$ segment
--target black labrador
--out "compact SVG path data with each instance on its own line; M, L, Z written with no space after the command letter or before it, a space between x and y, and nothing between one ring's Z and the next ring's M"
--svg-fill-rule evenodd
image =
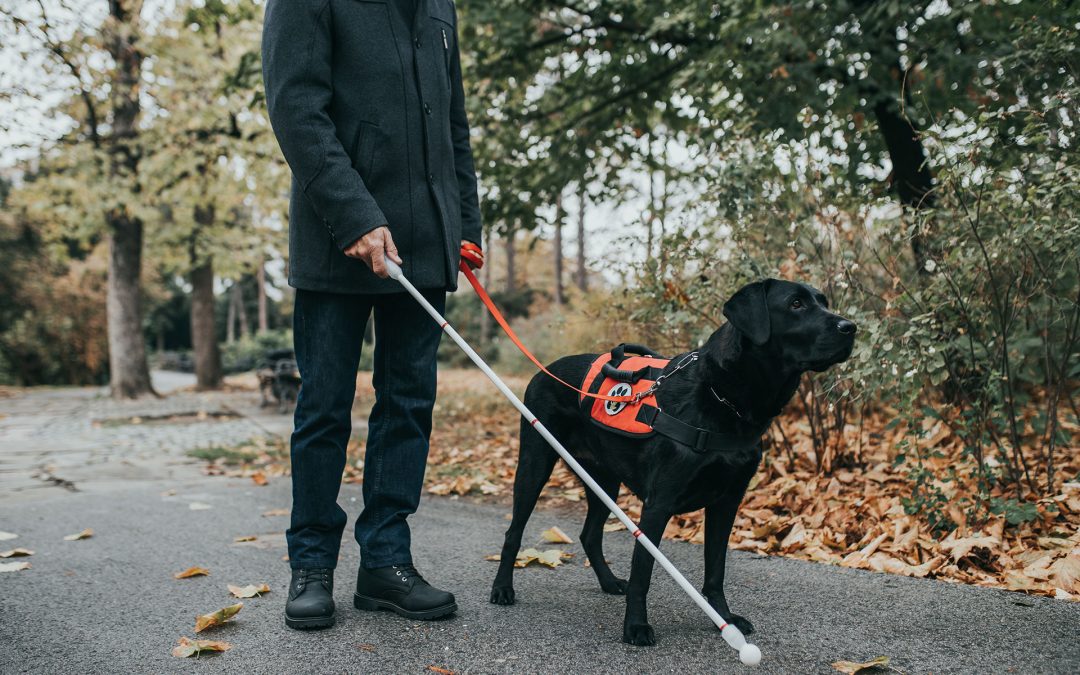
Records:
M805 371L821 372L851 356L856 324L830 311L824 294L805 284L769 279L744 286L725 303L722 314L729 320L700 347L698 361L664 381L656 393L658 406L685 423L711 431L751 438L728 449L700 452L659 434L642 439L621 437L591 424L579 406L578 394L541 372L530 381L524 402L614 499L623 483L644 502L638 527L657 545L671 516L705 508L705 576L703 593L719 614L746 634L754 630L750 621L731 612L724 591L726 549L738 506L761 459L760 433L793 396ZM599 498L588 491L588 511L581 534L581 544L604 592L628 595L622 640L633 645L654 645L655 634L647 619L646 601L654 560L641 545L635 545L628 582L614 576L602 552L603 525L609 513ZM524 418L521 425L519 461L515 480L512 521L507 532L489 601L502 605L514 604L513 565L528 518L559 457ZM567 382L581 383L597 354L568 356L551 364L550 371ZM675 356L664 372L670 372L683 358Z

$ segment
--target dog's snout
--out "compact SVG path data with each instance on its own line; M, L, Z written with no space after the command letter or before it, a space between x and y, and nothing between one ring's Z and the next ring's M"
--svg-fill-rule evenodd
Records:
M852 335L856 333L857 329L856 324L851 321L842 318L837 324L837 328L840 333L846 335Z

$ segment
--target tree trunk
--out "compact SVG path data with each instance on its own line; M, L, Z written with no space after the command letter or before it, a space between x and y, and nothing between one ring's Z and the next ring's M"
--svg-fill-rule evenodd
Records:
M140 279L142 244L142 222L128 217L122 212L116 209L107 215L109 252L107 294L107 319L110 366L110 394L116 398L133 398L154 393L151 384L142 327Z
M656 218L656 203L655 172L652 159L652 139L651 135L645 135L648 140L646 154L646 164L649 186L649 207L645 218L646 236L646 241L645 254L647 263L651 261L653 257L654 239L654 222Z
M243 339L248 337L250 333L250 328L247 316L243 294L241 280L237 280L231 289L236 309L236 317L238 325L238 338Z
M198 390L210 390L222 388L222 370L221 357L216 334L213 285L214 278L212 261L208 260L190 272L190 281L192 285L190 319L196 378L196 386Z
M143 224L124 204L109 210L105 215L109 248L107 308L111 395L117 398L131 398L154 393L150 380L142 325L140 285ZM105 43L115 65L108 83L113 114L110 134L106 142L109 159L110 178L120 184L127 183L132 193L138 193L139 187L132 177L137 175L138 150L135 146L140 109L139 94L142 55L139 51L141 0L114 0L109 3L110 26L105 35Z
M874 113L888 150L893 169L891 178L892 186L902 204L907 208L916 210L933 207L933 176L926 162L926 153L918 133L909 120L901 116L895 101L882 99L874 107ZM923 271L928 253L925 237L917 233L912 239L911 246L919 270Z
M577 268L575 278L578 287L582 292L587 292L588 288L585 249L586 245L585 226L586 187L584 179L579 183L578 196L577 243Z
M227 293L226 338L226 344L231 344L235 342L236 336L235 324L236 322L236 314L235 297L231 292L231 288Z
M556 197L556 206L554 240L553 246L555 286L555 290L554 297L556 304L561 305L565 304L565 293L563 281L563 268L564 264L562 235L564 214L562 202L562 192L560 191Z
M260 334L266 333L268 329L267 299L266 288L265 261L260 260L256 270L257 277L256 281L257 285L258 321L257 332Z
M516 262L515 239L515 230L512 229L507 232L505 242L505 249L507 260L506 266L507 268L506 290L509 294L516 290Z
M494 252L493 241L493 230L488 228L484 233L485 241L483 246L485 261L483 269L483 283L485 288L491 288ZM492 325L491 313L481 308L480 313L480 334L482 342L485 344L489 342Z

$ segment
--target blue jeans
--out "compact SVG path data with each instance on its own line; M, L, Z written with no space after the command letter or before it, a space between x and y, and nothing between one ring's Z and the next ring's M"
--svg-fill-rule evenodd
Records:
M363 481L364 508L354 526L364 568L411 564L410 533L406 520L419 506L428 449L436 391L436 355L442 331L413 298L404 293L380 295L351 295L297 290L294 309L294 343L302 384L297 403L291 445L293 503L287 541L291 568L335 568L348 515L337 502L351 430L351 413L361 349L369 316L374 312L375 334L373 383L377 399L370 413ZM441 313L445 305L445 290L424 291L425 296Z

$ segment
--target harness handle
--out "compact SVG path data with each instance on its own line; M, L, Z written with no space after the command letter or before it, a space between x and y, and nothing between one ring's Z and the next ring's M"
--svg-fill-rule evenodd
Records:
M518 349L543 372L565 386L587 397L607 401L622 403L632 403L636 401L635 396L611 396L585 391L567 382L550 372L524 345L511 328L506 320L466 262L462 260L459 264L459 268L474 289L478 296L496 321Z
M642 356L664 358L660 354L645 346L633 343L622 343L611 350L612 358L610 362L616 365L620 364L626 357L626 352Z
M637 382L655 367L647 365L635 370L624 370L616 368L626 359L626 352L648 357L663 358L661 355L647 347L631 343L622 343L611 350L611 359L602 365L601 370L603 375L616 381L632 384Z

